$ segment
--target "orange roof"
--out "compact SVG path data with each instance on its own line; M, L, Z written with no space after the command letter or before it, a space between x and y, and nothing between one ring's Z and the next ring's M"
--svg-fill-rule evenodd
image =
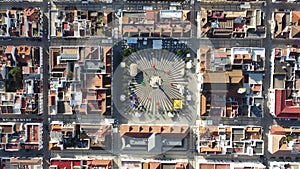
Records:
M292 15L291 13L292 17L292 22L299 22L300 18L300 11L292 11Z
M10 160L10 164L25 165L41 165L41 159L37 158L26 159L12 158ZM31 168L30 166L29 168Z
M154 22L157 22L158 18L158 11L154 10L149 10L147 11L146 12L146 20L154 20Z
M146 126L141 126L140 128L140 132L145 133L149 133L149 130L150 128Z
M206 110L206 105L207 107L206 102L206 96L202 94L201 95L201 103L200 101L201 108L200 115L204 115L207 111Z
M23 24L22 26L22 30L21 35L24 36L26 35L26 28L27 24Z
M97 98L96 94L93 94L89 93L91 94L87 93L86 99L90 101L93 100L93 101L97 100L96 96Z
M109 16L109 15L113 12L109 11L104 11L104 16L101 18L104 24L108 24L109 21L110 23Z
M188 168L188 164L190 163L187 162L176 162L175 169L187 169Z
M223 72L213 72L205 73L203 78L204 82L205 83L209 83L213 84L218 83L236 84L241 82L242 81L244 77L242 71L243 70L237 69L232 69L234 70Z
M280 56L287 56L287 49L285 48L286 49L282 49L282 55Z
M152 126L149 128L149 132L156 133L160 133L161 131L161 126Z
M216 164L215 167L216 165L215 169L230 169L230 164Z
M55 130L61 131L62 127L62 125L58 124L51 124L51 131L57 131Z
M40 16L40 11L38 9L34 8L28 8L24 10L24 16L26 16L28 21L37 22L39 22Z
M93 85L97 88L102 88L103 86L103 75L97 74L95 74Z
M199 126L199 129L200 133L205 132L207 132L204 130L209 130L211 132L218 132L218 126L204 126L206 127L203 126Z
M217 58L227 58L227 53L225 52L214 52L214 57Z
M291 29L292 27L291 32L291 34L292 38L296 37L294 38L299 38L300 37L299 32L300 34L300 26L292 26Z
M22 46L17 46L16 49L17 55L29 55L31 51L31 48L33 47L24 45Z
M149 164L146 162L142 164L142 169L149 169Z
M140 125L133 125L125 124L120 126L120 135L123 136L124 134L133 133L147 133L151 134L152 133L177 134L187 134L185 133L189 132L189 126L158 126Z
M131 26L124 26L123 29L124 34L126 32L138 32L138 28Z
M149 169L160 169L160 164L162 163L158 162L149 162L149 167L150 165Z
M262 85L260 84L257 84L253 85L254 86L250 89L253 91L261 91L262 89Z
M200 165L200 169L214 169L214 164L200 164L199 167Z
M284 128L280 126L276 126L278 125L274 126L271 126L270 129L270 133L273 134L277 134L284 135L286 133Z
M14 125L10 124L8 125L4 125L0 126L2 129L2 134L12 134L13 133L13 129Z
M162 131L161 129L162 133L169 133L171 128L170 126L163 126L161 127Z
M201 147L200 149L200 153L213 152L217 153L221 153L222 152L222 148L220 147L211 148L207 147Z
M39 126L37 125L28 125L27 128L28 126L27 131L27 141L30 142L39 142Z
M261 130L261 128L259 127L246 127L245 131L246 129L246 132L260 132Z
M129 17L127 16L123 16L122 19L122 23L125 24L129 24Z
M7 46L5 50L5 54L11 54L14 47L15 46Z
M96 166L94 165L99 166L107 166L111 165L112 160L92 160L92 165L93 165Z

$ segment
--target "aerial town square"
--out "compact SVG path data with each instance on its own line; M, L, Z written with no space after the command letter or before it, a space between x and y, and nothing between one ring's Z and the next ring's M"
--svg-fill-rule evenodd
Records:
M300 0L0 0L0 169L300 169Z

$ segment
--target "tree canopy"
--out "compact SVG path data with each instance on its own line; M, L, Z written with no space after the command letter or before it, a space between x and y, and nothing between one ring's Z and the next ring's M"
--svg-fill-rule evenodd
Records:
M9 71L9 73L13 78L15 82L16 82L22 79L22 71L20 67L17 66L15 67Z

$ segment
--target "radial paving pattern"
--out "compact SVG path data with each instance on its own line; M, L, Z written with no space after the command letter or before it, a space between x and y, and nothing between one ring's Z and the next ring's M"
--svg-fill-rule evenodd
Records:
M181 58L174 54L170 52L161 50L143 50L135 53L130 56L127 61L127 65L133 64L137 64L137 75L131 79L131 80L128 84L129 98L131 102L127 107L127 111L134 110L138 110L154 112L166 112L174 110L173 106L173 100L179 100L183 99L183 95L182 90L183 86L186 82L184 74L185 68L185 62Z

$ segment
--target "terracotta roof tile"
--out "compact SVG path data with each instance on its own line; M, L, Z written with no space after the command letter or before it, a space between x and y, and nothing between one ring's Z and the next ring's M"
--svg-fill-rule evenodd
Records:
M146 11L146 19L149 20L154 20L154 22L157 22L158 18L158 11L153 10L150 10Z
M160 169L160 162L151 162L149 163L150 167L148 168L153 169Z
M280 126L271 126L270 129L270 133L273 134L281 134L281 135L286 133L284 128Z
M11 54L14 47L15 46L7 46L5 50L5 54Z
M226 52L214 52L214 57L217 58L227 58L227 56Z
M291 13L292 17L292 22L299 22L300 18L300 11L292 11L292 15Z
M286 104L287 94L286 95L287 90L276 90L275 93L275 115L280 118L299 118L300 116L300 107L298 106L289 106Z

